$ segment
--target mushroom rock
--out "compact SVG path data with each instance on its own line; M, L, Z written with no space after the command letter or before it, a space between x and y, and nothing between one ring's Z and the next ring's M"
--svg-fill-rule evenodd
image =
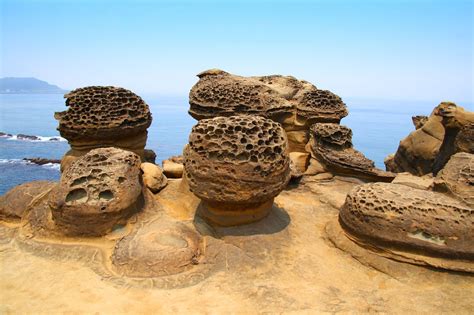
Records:
M31 182L25 183L14 187L4 195L0 196L0 219L13 222L22 220L21 219L27 211L30 204L39 196L41 196L49 192L57 184L49 181L33 181Z
M305 152L305 146L308 141L308 128L316 122L332 122L337 123L348 114L346 106L340 97L327 90L320 90L307 81L299 80L291 76L274 75L257 77L244 77L230 74L222 70L214 69L198 74L199 80L192 88L189 95L190 110L189 114L196 119L212 118L219 116L230 116L238 114L248 114L266 117L282 124L287 133L290 152Z
M333 123L316 123L311 129L311 136L308 145L308 149L316 160L322 164L326 170L336 175L350 176L357 177L373 181L381 181L390 182L395 176L395 174L383 171L375 167L374 162L367 158L360 152L354 149L352 143L352 132L350 128Z
M49 197L49 202L54 222L62 231L66 235L100 236L110 232L114 226L125 223L130 216L140 210L143 205L143 200L140 165L140 157L132 152L116 148L101 148L92 150L72 163L62 174L59 185L53 189Z
M144 185L150 189L153 193L157 193L167 185L167 177L163 174L163 170L157 165L150 163L146 162L141 164L141 169L143 173L142 177Z
M184 160L182 156L172 156L172 157L162 162L163 167L163 171L166 176L170 178L182 178L183 176L184 164L183 166Z
M353 239L368 247L376 248L382 252L394 250L399 253L399 260L403 252L416 253L418 258L411 262L418 263L425 261L424 256L429 256L445 258L452 260L461 259L459 260L474 262L474 234L472 230L474 223L474 210L460 202L443 194L430 191L422 190L403 185L383 183L370 183L355 187L348 195L339 215L339 219L342 227ZM444 264L446 268L450 269L450 265ZM472 272L474 269L474 265L470 265Z
M147 138L147 129L153 120L147 104L138 96L132 92L123 88L108 86L91 86L77 89L65 94L67 110L55 113L55 117L59 122L58 129L62 137L66 138L71 146L71 150L67 152L61 166L63 171L73 161L93 149L103 147L117 147L134 152L144 160L145 156L144 150Z
M263 218L271 211L273 200L288 184L290 177L289 159L286 135L281 125L269 119L257 116L241 115L243 116L219 117L201 120L193 128L189 138L189 143L184 150L184 164L186 179L192 192L203 201L200 214L212 223L223 226L229 226L249 223Z
M437 174L435 182L435 190L446 192L463 202L469 206L474 208L474 154L460 152L453 155L443 169Z

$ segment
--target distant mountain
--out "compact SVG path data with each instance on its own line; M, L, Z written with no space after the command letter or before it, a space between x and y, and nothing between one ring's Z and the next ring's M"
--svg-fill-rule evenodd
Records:
M55 85L50 84L44 81L34 78L25 78L7 77L5 78L0 78L0 94L62 94L68 92Z

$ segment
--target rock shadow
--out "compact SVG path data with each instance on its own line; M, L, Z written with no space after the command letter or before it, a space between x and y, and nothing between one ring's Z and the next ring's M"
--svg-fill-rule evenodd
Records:
M278 233L286 229L290 223L291 219L286 210L273 204L271 211L266 217L259 221L247 224L237 226L225 227L213 225L208 222L200 216L200 212L204 206L202 201L198 207L194 218L193 223L197 231L203 235L212 236L216 238L221 238L227 236L241 236L264 235L268 235Z

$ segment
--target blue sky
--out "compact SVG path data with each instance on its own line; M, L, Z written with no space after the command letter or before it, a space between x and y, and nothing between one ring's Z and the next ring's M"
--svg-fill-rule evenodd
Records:
M177 95L185 95L196 81L196 74L208 68L220 68L229 72L244 75L284 74L307 80L321 88L329 89L343 97L354 97L469 102L474 102L473 85L473 1L466 0L358 1L341 0L309 1L127 1L115 0L77 1L1 0L1 76L33 76L69 89L93 84L122 86L139 93Z

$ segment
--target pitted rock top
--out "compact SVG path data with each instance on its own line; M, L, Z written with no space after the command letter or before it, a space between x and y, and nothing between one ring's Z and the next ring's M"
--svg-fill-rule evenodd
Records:
M316 121L337 122L347 115L347 109L341 98L329 91L320 90L308 82L289 76L276 75L257 77L245 77L233 75L218 69L213 69L198 74L200 79L192 88L189 95L190 109L189 114L197 119L212 118L218 116L229 116L237 114L254 114L266 117L289 125L308 126Z
M312 126L311 130L316 137L323 143L341 148L352 148L352 130L345 126L337 124L331 123L327 123L325 124L316 124Z
M244 203L260 202L276 196L286 185L290 177L289 168L289 159L286 135L282 127L272 120L257 116L244 116L219 117L201 120L192 130L189 140L189 144L184 150L185 169L191 190L202 199L213 201Z
M69 140L84 138L101 139L107 139L114 138L118 136L129 136L137 134L146 130L151 125L152 117L148 105L138 96L132 92L123 88L108 86L92 86L77 89L65 94L66 104L69 108L65 111L56 113L55 117L59 122L58 130L62 136Z
M340 212L340 220L343 226L349 233L359 238L366 239L376 246L393 248L418 252L423 254L430 253L436 256L446 256L450 258L465 258L474 260L474 236L472 229L474 222L474 210L454 199L439 193L417 189L403 185L383 183L371 183L358 186L349 193L345 203Z
M78 235L102 235L108 232L116 224L122 221L140 209L140 203L142 199L142 190L140 164L140 157L132 152L110 147L94 149L74 162L62 174L59 186L55 188L50 196L50 205L55 222L64 229L65 234Z

